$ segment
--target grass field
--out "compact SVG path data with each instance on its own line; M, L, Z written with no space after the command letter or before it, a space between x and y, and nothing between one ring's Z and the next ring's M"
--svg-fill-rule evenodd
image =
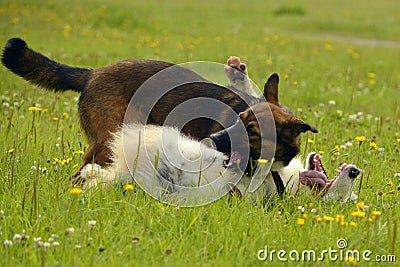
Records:
M370 1L358 0L316 1L254 1L250 3L227 1L124 1L120 0L94 1L27 1L17 0L0 2L0 44L4 45L7 39L16 36L24 38L30 47L56 60L70 65L95 68L126 58L158 59L179 63L190 61L208 61L224 63L230 55L237 55L247 63L251 78L260 88L271 73L276 72L280 75L280 99L300 117L319 128L318 135L302 135L302 156L313 150L324 155L323 161L332 178L340 162L352 162L364 170L355 188L359 195L358 204L349 203L342 208L337 204L327 204L312 196L306 195L287 196L268 207L245 200L235 199L229 204L226 197L210 205L194 208L180 208L162 204L141 192L134 193L118 188L90 193L72 192L66 185L70 175L76 171L81 162L81 153L88 143L80 129L77 114L78 93L55 94L30 85L1 67L0 80L0 266L244 266L290 264L305 266L316 264L309 260L297 261L289 259L290 251L316 250L318 258L323 250L338 250L338 240L345 239L348 246L340 252L371 250L370 260L394 261L393 255L400 261L399 201L400 179L399 151L400 145L400 32L399 2L395 0ZM319 265L374 265L378 263L342 256L338 260L329 260L328 253ZM263 257L266 245L273 260L260 261L257 256ZM287 262L278 261L278 250L286 251Z

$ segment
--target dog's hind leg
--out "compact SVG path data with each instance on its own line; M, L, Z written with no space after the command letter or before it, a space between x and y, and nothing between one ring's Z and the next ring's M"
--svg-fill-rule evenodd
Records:
M81 170L88 164L96 164L102 167L104 167L111 164L112 162L111 155L111 151L109 147L107 146L105 141L102 141L104 142L94 144L89 146L84 155L83 163L79 170L72 175L70 183L74 184L78 184L81 182L80 175Z

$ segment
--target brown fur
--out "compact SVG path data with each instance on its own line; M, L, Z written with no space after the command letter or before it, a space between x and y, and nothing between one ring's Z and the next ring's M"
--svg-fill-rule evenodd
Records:
M167 62L146 60L125 60L95 70L72 67L58 63L28 48L24 40L13 38L8 41L3 51L2 60L3 64L14 73L35 84L50 90L63 91L70 89L81 93L79 104L79 112L80 122L89 142L89 147L84 156L84 165L93 162L103 166L110 163L110 152L107 146L111 133L122 125L129 102L139 87L155 74L172 66L178 69L179 76L166 74L151 87L164 92L169 85L183 80L194 81L177 87L163 96L149 113L148 117L144 117L149 106L146 100L141 103L129 107L127 120L131 122L136 121L154 124L163 125L169 113L180 104L188 100L199 97L212 98L223 102L232 108L240 117L248 131L252 129L249 135L251 153L252 159L257 158L261 144L259 125L254 115L266 119L270 116L270 109L276 122L277 138L275 159L286 163L298 153L299 147L299 133L307 131L317 132L315 128L297 118L278 103L278 75L274 74L269 79L265 86L264 95L269 102L241 92L233 91L215 84L210 83L197 74L189 70ZM203 139L219 131L224 132L224 128L234 124L237 118L228 115L228 109L217 109L209 111L215 114L222 125L210 119L199 118L189 122L182 128L183 132L198 139ZM192 106L193 114L202 112L204 107L200 106ZM153 90L147 90L148 100L152 98ZM268 144L268 140L262 140L264 145L271 146L276 144ZM179 126L179 122L171 121L171 126Z

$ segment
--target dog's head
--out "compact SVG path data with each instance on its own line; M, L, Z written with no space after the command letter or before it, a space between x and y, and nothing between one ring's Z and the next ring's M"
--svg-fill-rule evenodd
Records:
M300 134L309 131L316 133L317 129L293 115L288 108L280 105L278 101L278 88L279 78L277 74L273 74L268 80L264 88L264 95L267 101L262 101L249 108L245 111L240 113L238 119L234 125L210 136L219 151L226 153L230 153L234 145L239 151L249 151L249 157L253 160L259 159L263 151L273 151L275 148L275 162L272 169L277 169L287 165L299 153L300 147ZM231 147L231 141L235 143Z

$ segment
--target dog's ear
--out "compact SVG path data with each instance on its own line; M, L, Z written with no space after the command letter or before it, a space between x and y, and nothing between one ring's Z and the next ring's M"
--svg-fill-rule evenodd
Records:
M264 86L264 96L269 103L272 103L279 106L278 94L278 90L279 78L278 74L274 73L268 79Z
M318 133L318 130L314 127L307 123L299 119L297 119L292 122L292 128L296 134L297 135L301 133L306 133L304 132L310 131L314 133Z

